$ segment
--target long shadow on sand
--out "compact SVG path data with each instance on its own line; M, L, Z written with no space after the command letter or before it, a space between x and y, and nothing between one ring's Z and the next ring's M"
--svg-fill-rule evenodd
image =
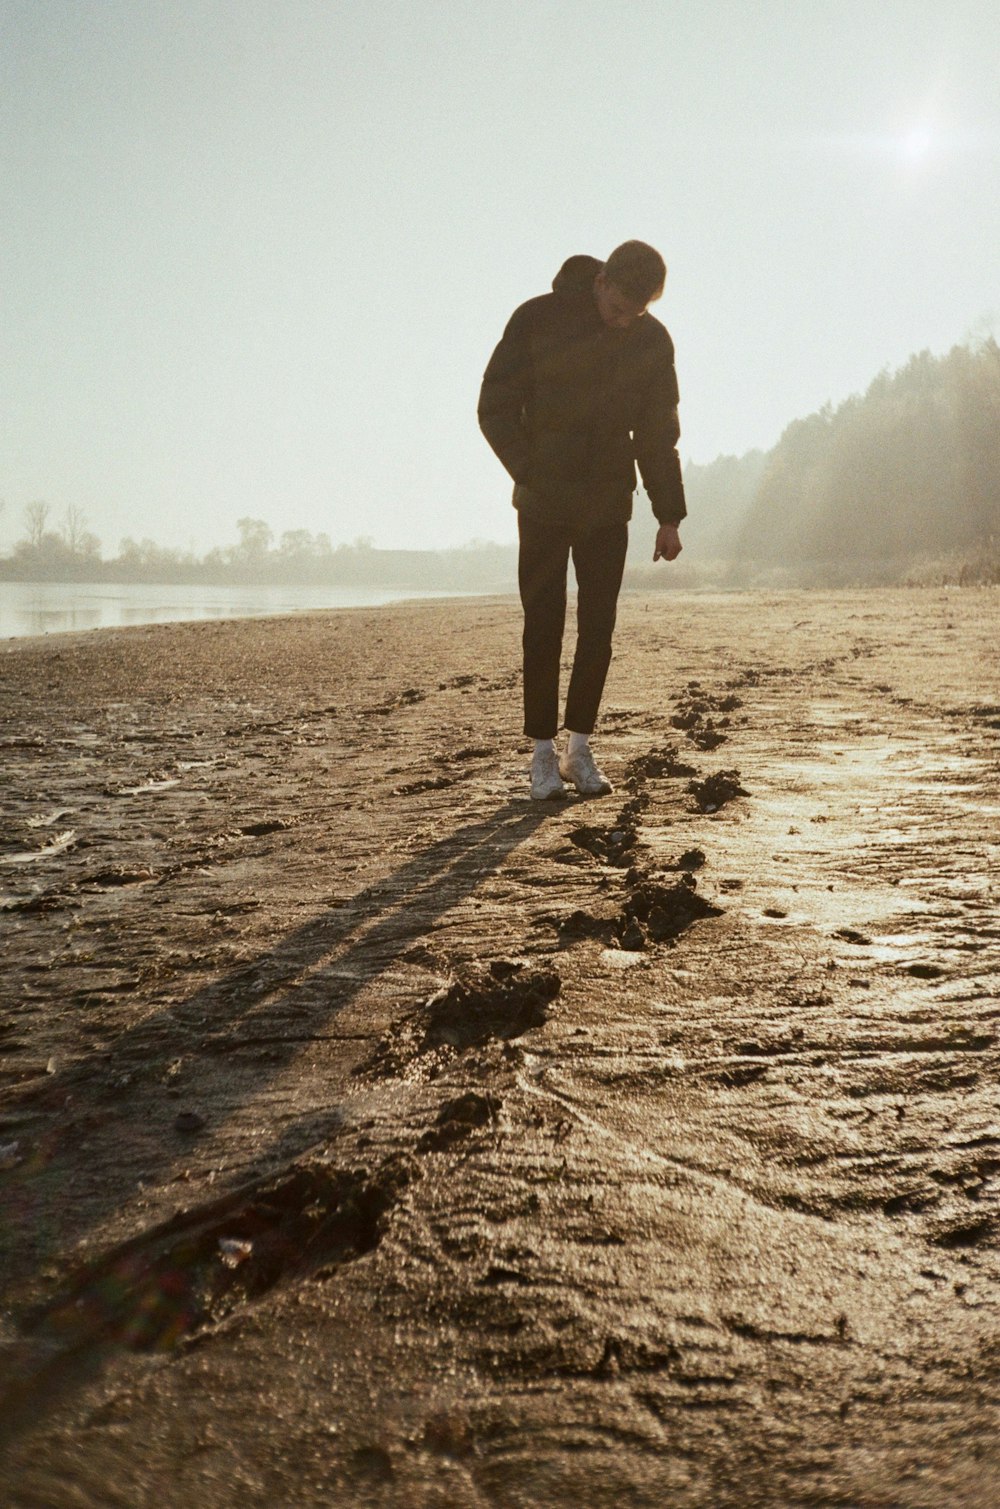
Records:
M22 1111L34 1103L59 1112L44 1155L6 1173L0 1186L0 1223L4 1265L11 1274L43 1268L137 1194L140 1172L79 1199L74 1190L87 1155L77 1147L86 1128L106 1120L112 1106L116 1136L125 1149L148 1123L149 1068L172 1056L238 1047L252 1024L252 1039L268 1041L267 1062L241 1062L238 1092L227 1082L227 1115L258 1095L302 1049L303 1037L318 1036L353 998L418 942L441 916L460 903L547 819L547 810L510 801L488 815L452 831L334 911L327 911L285 936L270 949L120 1034L98 1064L88 1059L23 1091L16 1102ZM7 1357L4 1418L0 1440L7 1440L101 1364L99 1351L91 1350L88 1359L27 1359L19 1343ZM337 1126L336 1109L324 1118L312 1110L266 1149L269 1164L277 1151L292 1158ZM167 1135L158 1145L142 1137L141 1177L146 1183L167 1172L180 1155L176 1137ZM290 1020L291 980L298 1012L305 982L311 999L307 1017ZM9 1407L15 1397L31 1409Z

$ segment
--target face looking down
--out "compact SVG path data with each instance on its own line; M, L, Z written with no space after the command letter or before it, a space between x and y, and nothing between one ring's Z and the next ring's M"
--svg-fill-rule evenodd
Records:
M608 280L603 270L597 274L594 284L594 297L600 315L605 324L614 328L626 328L646 312L646 305L640 305L631 300L613 283Z

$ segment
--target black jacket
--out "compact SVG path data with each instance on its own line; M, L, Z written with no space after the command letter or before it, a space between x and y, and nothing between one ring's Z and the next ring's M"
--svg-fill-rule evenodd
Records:
M637 465L658 522L679 523L686 513L677 443L679 436L678 393L672 340L663 325L647 312L623 330L604 324L593 296L593 280L603 264L590 256L573 256L563 265L553 282L553 292L528 301L514 312L487 366L480 395L477 417L487 440L515 482L515 505L538 518L585 528L630 518Z

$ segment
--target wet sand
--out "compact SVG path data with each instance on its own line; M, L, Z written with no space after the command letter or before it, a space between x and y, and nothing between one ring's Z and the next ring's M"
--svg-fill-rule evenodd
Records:
M997 591L627 596L597 749L615 795L542 808L527 801L519 723L518 607L505 599L407 605L286 619L156 626L2 645L0 1237L5 1296L0 1344L0 1481L10 1506L502 1506L995 1505L1000 1481L1000 1193Z

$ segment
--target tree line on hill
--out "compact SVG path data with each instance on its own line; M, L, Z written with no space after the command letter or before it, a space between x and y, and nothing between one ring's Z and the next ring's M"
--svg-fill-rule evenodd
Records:
M797 581L930 580L1000 580L1000 347L992 338L973 346L957 346L941 357L919 352L895 373L881 372L865 392L791 423L771 451L722 458L706 467L685 469L692 520L704 519L707 552L730 563L730 577Z
M1000 581L1000 348L994 338L937 356L921 351L895 373L883 372L860 394L790 424L772 449L684 467L690 515L683 528L685 555L669 573L650 564L653 526L639 507L625 582L643 586L917 580ZM70 505L56 521L47 503L35 501L25 510L26 534L0 563L0 579L169 583L398 586L432 590L507 591L515 584L515 547L478 542L451 551L377 550L367 538L333 547L327 535L289 529L276 541L266 521L249 517L238 520L239 541L199 557L145 540L123 539L117 557L106 560L82 513Z
M116 557L104 560L97 536L90 532L80 511L70 508L50 526L50 510L45 503L31 503L26 510L27 531L8 558L0 560L0 579L153 584L379 586L434 590L509 591L514 548L478 541L450 550L382 550L365 537L334 546L327 535L301 529L285 531L277 541L265 520L246 517L237 521L238 541L230 546L216 547L199 557L193 552L168 548L149 540L123 539Z

